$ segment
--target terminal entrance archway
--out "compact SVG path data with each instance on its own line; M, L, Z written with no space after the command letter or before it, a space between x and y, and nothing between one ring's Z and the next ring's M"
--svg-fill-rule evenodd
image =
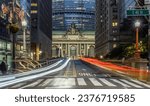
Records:
M52 57L58 57L58 52L59 50L57 46L53 46L52 49Z
M95 55L95 51L94 53L95 49L94 46L90 46L88 52L88 56L90 57L94 57Z
M77 55L77 50L76 46L71 46L70 49L70 57L76 57Z

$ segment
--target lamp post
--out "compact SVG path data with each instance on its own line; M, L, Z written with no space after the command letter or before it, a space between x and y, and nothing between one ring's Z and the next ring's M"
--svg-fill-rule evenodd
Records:
M23 50L25 56L26 54L26 29L27 23L25 19L22 21L23 36Z
M135 59L139 59L140 57L139 43L139 28L141 24L139 21L137 21L135 22L136 34L136 47L135 56L134 54Z

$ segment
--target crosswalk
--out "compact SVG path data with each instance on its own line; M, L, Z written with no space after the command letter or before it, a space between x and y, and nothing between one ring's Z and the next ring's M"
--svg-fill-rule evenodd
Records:
M110 74L98 74L85 72L82 72L78 73L78 76L81 77L111 77Z
M89 88L87 87L94 88L98 88L96 87L102 88L100 87L105 88L120 88L120 89L124 88L128 89L129 88L142 89L146 88L150 88L150 85L144 83L137 80L130 79L126 80L128 79L123 79L107 78L96 78L92 77L94 78L53 78L45 79L41 79L34 81L33 81L29 83L20 83L10 87L13 88L21 89L30 88L48 88L46 89L53 88L79 88L77 87L82 88Z
M96 74L88 73L83 73L85 72L81 73L78 73L79 76L84 77L91 77L96 76Z

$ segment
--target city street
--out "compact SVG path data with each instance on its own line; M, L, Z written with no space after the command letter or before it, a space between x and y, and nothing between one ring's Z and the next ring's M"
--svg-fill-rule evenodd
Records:
M150 88L150 85L144 83L115 73L110 72L106 70L98 68L98 67L91 65L90 65L79 60L70 60L68 64L64 69L59 71L59 72L41 77L37 79L26 81L12 85L5 88L12 89L145 89Z

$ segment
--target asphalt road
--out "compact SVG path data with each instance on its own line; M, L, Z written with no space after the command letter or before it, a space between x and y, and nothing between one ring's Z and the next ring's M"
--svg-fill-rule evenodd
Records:
M68 63L67 67L62 70L61 70L53 75L49 75L33 80L20 83L7 87L9 89L150 89L150 85L148 85L142 82L129 78L122 76L118 74L114 73L108 71L85 63L79 60L72 60Z

